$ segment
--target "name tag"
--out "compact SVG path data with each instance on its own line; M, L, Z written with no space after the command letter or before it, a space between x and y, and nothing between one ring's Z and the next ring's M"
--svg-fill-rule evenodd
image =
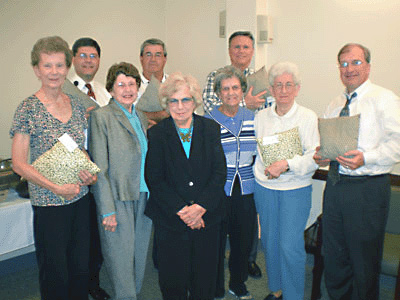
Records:
M73 152L78 146L74 140L66 133L64 133L58 140L66 147L69 152Z
M263 137L263 145L267 145L279 143L279 140L277 135L273 135L275 136L271 136Z

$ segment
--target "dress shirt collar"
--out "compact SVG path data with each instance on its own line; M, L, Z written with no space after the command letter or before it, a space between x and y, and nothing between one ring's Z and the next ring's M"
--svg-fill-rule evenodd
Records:
M80 77L76 74L74 74L70 79L70 80L78 89L82 91L87 90L87 88L85 86L87 83ZM88 82L92 87L94 91L94 82L92 80L91 82ZM93 92L97 93L96 92L96 91Z
M143 74L143 73L140 74L141 78L142 84L146 84L146 85L151 81L147 79ZM164 82L165 81L167 77L165 71L163 74L162 81L160 82Z
M252 68L251 70L248 66L246 69L244 69L243 73L245 77L246 77L252 73ZM231 66L233 66L232 64Z
M344 95L345 97L349 97L356 92L357 94L355 98L353 99L357 99L362 97L369 89L369 88L371 85L372 84L370 80L368 79L356 89L351 93L349 95L345 89Z
M239 106L238 111L234 117L231 117L226 115L222 113L219 109L220 106L219 106L215 108L215 115L216 113L219 117L217 118L223 123L228 122L233 120L234 122L238 122L242 120L243 118L243 107Z

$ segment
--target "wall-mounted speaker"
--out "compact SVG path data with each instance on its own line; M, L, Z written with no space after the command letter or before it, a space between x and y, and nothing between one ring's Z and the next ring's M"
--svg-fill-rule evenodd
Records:
M219 17L219 37L221 38L225 38L226 36L226 10L224 10L220 12Z
M272 43L273 39L272 24L271 19L272 18L266 15L257 15L257 30L258 38L257 42L260 43Z

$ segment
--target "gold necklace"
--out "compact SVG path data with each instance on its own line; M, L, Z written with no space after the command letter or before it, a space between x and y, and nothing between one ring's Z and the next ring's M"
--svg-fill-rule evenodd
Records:
M192 117L191 123L189 128L179 128L176 124L174 120L174 123L175 127L178 134L182 142L191 142L193 126L193 119ZM189 131L186 133L182 132L182 130L184 130L186 129Z
M187 133L182 132L183 129L179 128L179 135L183 143L184 142L189 142L191 141L192 133L192 128L189 128Z

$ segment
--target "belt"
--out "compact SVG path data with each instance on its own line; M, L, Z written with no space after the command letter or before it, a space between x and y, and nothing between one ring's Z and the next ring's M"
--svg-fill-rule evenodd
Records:
M377 178L388 176L390 175L386 173L385 174L373 175L369 175L355 176L339 174L340 176L340 180L345 180L352 181L363 180Z

